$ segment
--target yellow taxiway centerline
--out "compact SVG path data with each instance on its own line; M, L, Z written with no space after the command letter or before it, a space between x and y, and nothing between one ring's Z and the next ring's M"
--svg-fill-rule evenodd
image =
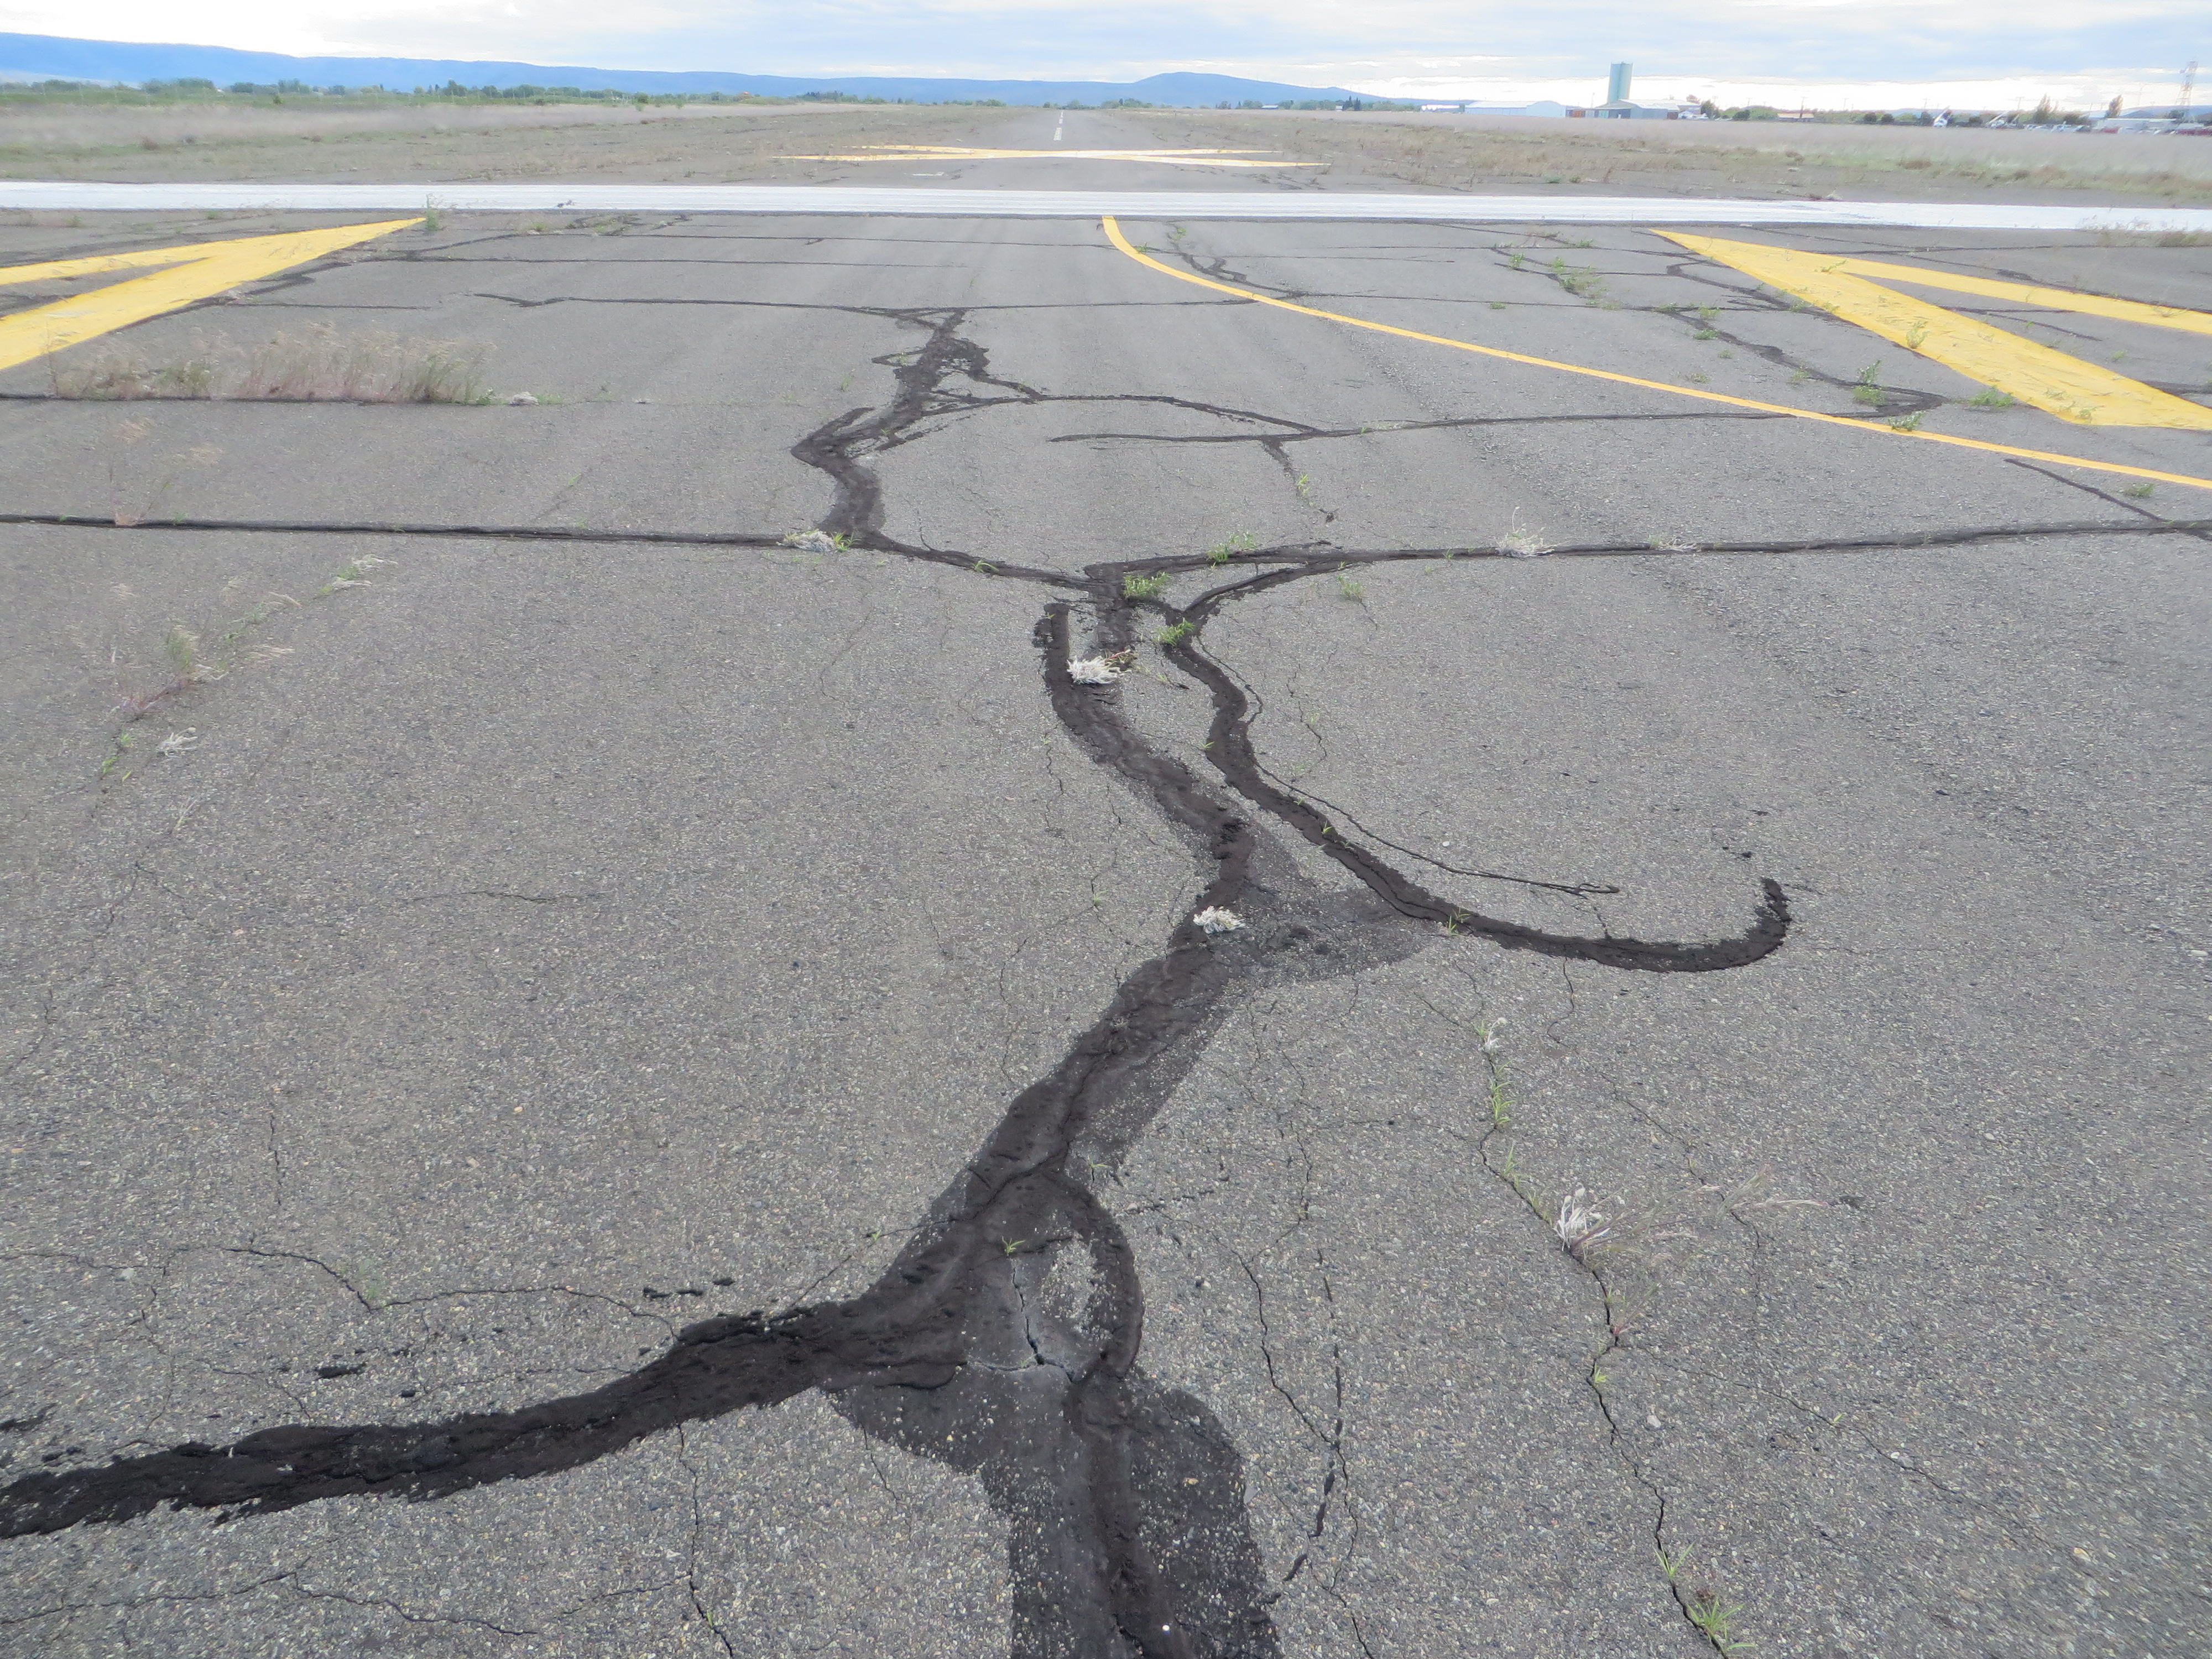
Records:
M2007 456L2212 490L2211 479L1919 430L1907 430L1797 408L1720 394L1420 332L1305 306L1174 269L1141 252L1127 242L1114 216L1101 219L1102 228L1115 249L1145 266L1168 276L1263 305L1358 328L1530 366L1601 380L1692 399L1840 427L1879 436L1913 439Z
M0 269L0 287L57 280L150 265L167 265L170 270L0 317L0 369L11 368L352 246L422 222L417 217Z
M1995 325L1899 293L1854 273L1862 270L1941 288L1965 280L1876 262L1834 259L1784 247L1662 231L1656 234L2015 398L2077 424L2212 430L2212 410ZM2134 306L2125 319L2168 328L2178 325L2149 307ZM2008 299L2038 291L2021 285L1977 283ZM2108 301L2104 316L2130 302Z

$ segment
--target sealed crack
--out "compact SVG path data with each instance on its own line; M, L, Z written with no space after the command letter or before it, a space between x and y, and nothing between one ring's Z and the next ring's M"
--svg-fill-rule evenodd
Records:
M1105 659L1133 647L1141 612L1164 611L1177 631L1168 657L1208 692L1210 783L1129 724L1115 684L1078 683L1072 600L1052 599L1034 629L1044 692L1066 733L1184 840L1209 876L1192 908L1047 1073L1021 1091L875 1284L850 1299L708 1318L684 1327L665 1352L599 1388L519 1408L413 1424L295 1425L261 1431L223 1447L194 1441L95 1468L40 1472L0 1488L0 1537L123 1522L168 1504L262 1515L347 1494L435 1499L495 1482L574 1469L655 1434L817 1389L867 1435L975 1476L1007 1524L1015 1659L1056 1655L1272 1659L1280 1649L1268 1607L1276 1597L1248 1522L1241 1455L1206 1403L1146 1375L1139 1364L1144 1298L1128 1241L1099 1194L1237 1005L1270 988L1353 976L1464 937L1630 971L1703 972L1746 966L1778 947L1790 923L1780 887L1769 879L1743 934L1705 942L1559 934L1480 915L1429 892L1264 773L1253 751L1247 694L1201 647L1205 629L1226 604L1346 565L1436 554L1273 549L1237 554L1221 584L1179 610L1157 600L1166 577L1209 562L1182 556L1092 567L1079 577L908 546L884 535L881 487L867 460L951 418L1045 395L992 374L983 349L960 335L961 312L901 316L927 332L919 349L885 358L897 390L884 408L848 411L801 440L793 453L830 478L836 495L819 527L873 550L1006 579L1079 587L1097 624L1088 651ZM1348 893L1304 878L1263 819L1321 849L1358 883ZM767 545L774 538L610 534L597 538ZM1322 1436L1342 1475L1341 1403ZM386 533L483 534L479 527L390 528ZM1202 913L1231 913L1243 926L1209 929ZM1133 596L1130 576L1159 583Z

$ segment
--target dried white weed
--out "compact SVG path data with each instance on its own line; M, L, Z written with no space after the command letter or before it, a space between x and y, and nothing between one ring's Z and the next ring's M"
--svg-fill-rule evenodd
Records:
M1094 685L1111 685L1134 665L1135 653L1133 649L1097 657L1071 659L1068 666L1069 677L1078 684Z
M1565 1249L1580 1261L1586 1251L1607 1242L1613 1236L1607 1216L1594 1208L1595 1201L1586 1188L1578 1188L1562 1199L1553 1226Z

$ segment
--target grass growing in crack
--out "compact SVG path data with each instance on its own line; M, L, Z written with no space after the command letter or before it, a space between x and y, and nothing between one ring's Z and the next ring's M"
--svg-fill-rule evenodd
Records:
M1907 331L1904 342L1908 349L1917 351L1924 342L1929 332L1929 327L1925 321L1916 321Z
M390 1287L380 1271L373 1261L363 1260L353 1265L352 1283L356 1295L371 1310L380 1310L389 1299Z
M1238 552L1255 550L1258 545L1257 537L1250 532L1237 532L1206 550L1205 556L1209 565L1224 566ZM1300 474L1296 482L1297 491L1303 499L1310 495L1310 480L1307 475ZM1125 578L1125 592L1129 592L1127 585L1129 579Z
M1551 264L1551 272L1564 289L1589 304L1604 305L1608 298L1605 277L1593 267L1570 267L1562 257L1555 257Z
M1662 1242L1698 1237L1680 1226L1680 1218L1622 1218L1619 1200L1601 1213L1588 1188L1576 1188L1550 1209L1534 1184L1519 1167L1516 1146L1505 1140L1502 1157L1492 1157L1488 1143L1503 1136L1512 1122L1498 1029L1502 1022L1477 1024L1482 1058L1490 1075L1491 1127L1482 1135L1479 1155L1490 1172L1507 1183L1534 1216L1543 1221L1573 1261L1590 1275L1602 1296L1609 1338L1591 1358L1585 1379L1610 1425L1615 1409L1606 1392L1613 1381L1605 1366L1609 1357L1626 1347L1622 1338L1636 1317L1632 1309L1623 1305L1613 1279L1617 1259L1665 1261L1656 1249ZM1693 1554L1687 1547L1669 1553L1661 1541L1656 1553L1670 1595L1683 1616L1717 1655L1746 1654L1754 1645L1740 1630L1746 1607L1729 1599L1710 1573L1693 1589L1682 1583ZM1780 1200L1767 1196L1765 1172L1726 1190L1707 1182L1698 1189L1713 1199L1718 1212L1740 1219L1743 1212L1812 1205L1815 1200Z
M166 456L157 465L162 470L161 477L143 491L127 490L123 478L127 469L119 465L120 452L110 452L106 462L111 516L117 526L125 527L139 525L152 516L187 465L213 466L224 453L214 445L201 445ZM114 435L121 450L126 450L143 441L155 429L152 422L141 419L127 419L118 423ZM126 505L126 495L138 496L134 505Z
M103 781L108 779L126 757L134 744L134 735L126 728L118 732L110 751L103 761L97 777ZM126 771L122 775L126 778L131 775Z
M1586 1188L1577 1188L1562 1199L1552 1219L1553 1229L1569 1254L1579 1262L1586 1262L1588 1253L1605 1246L1614 1236L1609 1216L1595 1209L1595 1200Z
M1521 524L1519 513L1516 508L1508 530L1495 545L1495 550L1511 557L1528 558L1540 556L1552 550L1553 545L1545 538L1545 532L1539 527L1525 527Z
M1350 577L1346 567L1340 564L1334 575L1341 597L1354 603L1365 604L1365 592L1363 586Z
M1492 1164L1487 1148L1488 1140L1512 1126L1512 1117L1500 1031L1504 1020L1477 1024L1480 1054L1488 1074L1487 1104L1491 1117L1491 1128L1484 1136L1480 1155L1492 1172L1510 1186L1534 1216L1550 1224L1553 1222L1534 1183L1519 1166L1517 1146L1508 1140L1501 1158Z
M226 337L196 337L187 354L162 362L119 349L65 364L49 358L50 386L55 398L76 400L191 399L488 404L493 400L482 376L488 345L406 338L386 331L345 337L331 324L313 324L299 333L281 332L251 349L237 346Z
M137 720L162 703L196 687L222 678L232 665L228 660L211 662L202 659L200 635L182 625L175 625L165 635L162 649L169 670L167 682L149 690L125 690L118 707L126 722ZM115 749L103 765L100 775L106 777L131 744L119 733Z
M122 689L117 709L125 723L99 771L100 779L109 779L135 744L128 727L160 706L194 689L221 679L237 668L261 664L290 653L290 647L252 644L252 636L282 608L299 608L300 602L283 593L270 593L222 629L210 646L204 635L181 624L173 625L164 637L161 649L167 669L166 681L149 689ZM344 587L368 586L365 571L392 562L365 556L349 563L317 592L319 598ZM170 733L154 746L158 756L173 758L198 745L197 728Z
M1552 1219L1534 1184L1517 1164L1517 1146L1509 1143L1496 1171L1512 1188L1533 1213L1550 1225Z
M1122 583L1123 596L1127 599L1140 599L1158 598L1166 591L1171 582L1171 574L1165 571L1141 576L1133 573L1125 574Z
M218 676L221 671L212 671L199 659L199 636L183 626L173 626L164 641L164 652L178 680L183 684L194 684Z
M1693 331L1692 339L1702 341L1709 341L1718 337L1718 331L1712 327L1705 326Z
M1882 360L1877 360L1862 369L1857 375L1851 395L1854 401L1863 405L1878 407L1883 399L1883 392L1878 380Z
M1726 1602L1717 1589L1709 1586L1698 1589L1680 1601L1686 1618L1702 1632L1717 1652L1726 1655L1746 1651L1753 1644L1736 1634L1736 1622L1745 1612L1742 1604Z
M1196 623L1187 617L1177 621L1156 635L1156 642L1164 647L1171 647L1181 643L1195 632Z
M1965 407L1991 410L2007 410L2014 407L2016 400L2009 394L1996 387L1986 387L1965 401Z
M1504 1022L1480 1023L1475 1027L1488 1073L1487 1104L1493 1128L1501 1130L1512 1126L1510 1098L1506 1089L1504 1063L1500 1058L1503 1044L1498 1033ZM1455 916L1447 922L1447 931L1456 933Z
M228 626L218 639L217 654L228 663L237 655L237 648L251 632L264 624L280 606L297 608L299 602L280 593L273 593L257 604Z
M1890 421L1887 423L1892 430L1907 433L1918 430L1923 416L1923 411L1915 411L1909 415Z
M2148 499L2154 495L2154 486L2151 482L2143 482L2124 489L2121 493L2126 496L2136 499Z

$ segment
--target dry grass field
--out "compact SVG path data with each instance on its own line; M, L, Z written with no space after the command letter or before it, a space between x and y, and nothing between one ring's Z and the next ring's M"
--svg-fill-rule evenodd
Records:
M1328 165L1275 181L1334 190L1395 181L1440 189L1629 195L1972 199L2151 206L2212 202L2212 140L1765 123L1613 123L1384 113L1115 110L1084 114L1084 141L1261 149ZM678 106L393 104L185 105L132 107L28 102L0 106L0 179L137 181L215 179L350 182L630 179L659 182L803 182L850 176L849 166L783 159L787 153L848 151L868 144L1036 142L1040 111L955 106L725 105Z
M1521 118L1331 112L1155 111L1128 112L1161 143L1182 145L1264 145L1359 173L1451 190L1551 189L1614 194L1844 197L1870 200L1957 199L2065 204L2092 194L2099 202L2149 206L2212 202L2212 140L1960 129L1718 122L1614 124Z
M27 104L0 108L0 178L132 182L230 179L280 182L443 181L616 179L675 182L808 180L833 170L818 164L778 160L782 152L838 150L868 143L969 143L1014 112L1001 109L952 106L722 105L682 106L394 105L359 106L184 105L148 107Z

